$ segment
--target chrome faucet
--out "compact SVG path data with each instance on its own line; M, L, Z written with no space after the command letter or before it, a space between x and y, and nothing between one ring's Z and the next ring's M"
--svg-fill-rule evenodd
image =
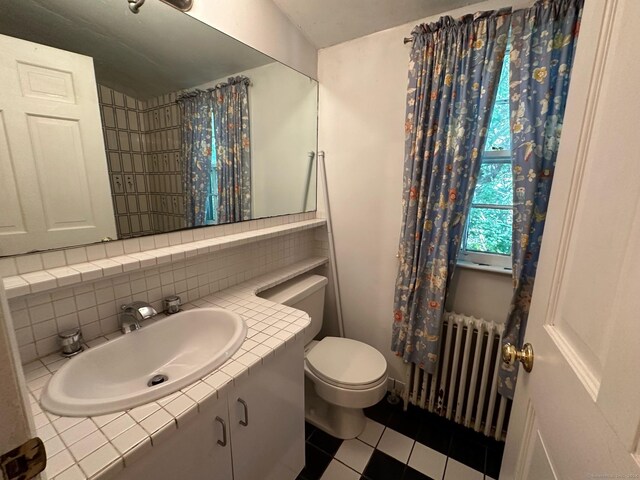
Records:
M157 311L149 304L143 301L134 301L134 302L127 304L121 306L122 311L119 317L121 331L125 334L141 329L140 321L151 318L157 314Z

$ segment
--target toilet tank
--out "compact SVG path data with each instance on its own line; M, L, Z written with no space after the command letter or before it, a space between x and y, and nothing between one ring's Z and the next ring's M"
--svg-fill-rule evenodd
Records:
M306 312L311 317L311 326L305 333L305 345L309 343L321 330L323 319L325 289L328 282L326 278L322 276L313 274L301 275L258 294L259 297Z

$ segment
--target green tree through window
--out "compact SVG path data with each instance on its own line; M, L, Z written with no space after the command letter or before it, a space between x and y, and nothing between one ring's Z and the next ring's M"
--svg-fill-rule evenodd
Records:
M467 222L462 249L464 257L471 253L494 254L505 256L511 255L513 191L511 160L511 142L509 120L509 48L507 48L488 132L479 175Z
M205 219L207 224L217 224L218 196L218 186L217 163L217 151L215 139L215 133L212 134L211 163L211 169L210 180L205 213ZM214 118L212 113L212 133L215 128Z

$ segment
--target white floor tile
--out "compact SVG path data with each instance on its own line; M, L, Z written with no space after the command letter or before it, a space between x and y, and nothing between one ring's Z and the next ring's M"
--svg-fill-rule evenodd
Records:
M376 447L381 437L385 427L381 424L373 420L366 418L366 423L364 431L358 436L359 439L373 447Z
M413 446L415 441L404 435L389 428L386 428L378 445L377 449L382 451L403 463L407 463Z
M344 441L336 453L335 458L358 472L362 473L364 470L374 450L372 447L357 439L353 439Z
M422 443L416 442L411 454L408 465L435 480L442 480L447 459L445 455L421 444Z
M446 467L444 480L484 480L484 475L480 472L475 470L449 457Z
M360 480L360 474L349 468L336 460L332 460L320 480Z

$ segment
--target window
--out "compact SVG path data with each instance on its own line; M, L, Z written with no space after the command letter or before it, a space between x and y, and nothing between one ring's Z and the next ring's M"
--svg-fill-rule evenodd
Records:
M491 119L485 149L482 156L480 171L463 237L460 259L476 263L511 268L512 217L513 205L513 185L511 159L511 142L509 120L509 48L507 48Z
M206 204L205 217L206 224L209 225L217 224L218 196L218 185L217 162L217 151L215 137L213 130L215 127L214 120L212 114L212 134L211 157L211 166L210 181Z

